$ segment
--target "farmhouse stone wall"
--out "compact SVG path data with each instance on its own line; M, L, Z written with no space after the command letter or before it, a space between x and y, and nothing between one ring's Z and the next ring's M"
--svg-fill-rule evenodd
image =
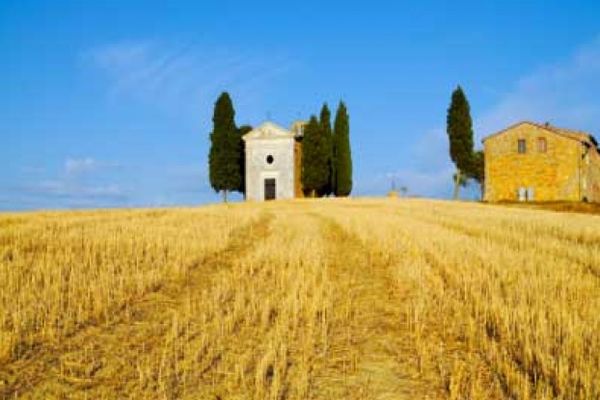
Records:
M582 200L585 193L582 172L584 167L582 157L584 146L580 141L554 133L535 124L523 123L510 128L499 134L493 135L484 140L485 174L486 178L484 199L488 201L519 200L519 188L531 188L533 193L533 201L555 201L559 200L574 201ZM518 140L524 140L526 145L526 153L518 153ZM546 139L546 152L539 151L538 144L538 139ZM591 176L600 172L592 172L586 186L595 187Z
M585 170L586 176L586 187L585 193L587 200L600 203L600 157L599 152L591 148L587 157L585 161L586 166Z

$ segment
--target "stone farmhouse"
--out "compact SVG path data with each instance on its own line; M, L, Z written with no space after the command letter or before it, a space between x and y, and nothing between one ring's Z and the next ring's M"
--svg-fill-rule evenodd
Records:
M267 121L249 132L242 137L245 143L245 173L246 199L257 201L303 197L301 181L301 143L305 121L294 121L289 131L282 127L272 122Z
M539 124L525 121L483 138L485 170L484 200L493 202L498 201L583 201L600 202L600 155L597 142L593 136L588 133L555 127L549 124Z

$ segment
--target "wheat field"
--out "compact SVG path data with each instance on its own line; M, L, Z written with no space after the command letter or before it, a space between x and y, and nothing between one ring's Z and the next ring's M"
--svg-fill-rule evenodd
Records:
M600 399L600 217L457 202L393 199L323 199L171 209L20 213L0 215L0 399L552 399Z

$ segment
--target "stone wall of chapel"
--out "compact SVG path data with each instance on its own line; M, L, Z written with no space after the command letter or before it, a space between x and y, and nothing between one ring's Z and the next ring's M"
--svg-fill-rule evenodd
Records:
M294 197L294 138L265 138L263 139L255 139L246 141L246 199L251 200L260 201L264 200L264 180L268 178L276 178L276 199L288 199ZM269 165L268 158L269 156L273 157L273 161Z

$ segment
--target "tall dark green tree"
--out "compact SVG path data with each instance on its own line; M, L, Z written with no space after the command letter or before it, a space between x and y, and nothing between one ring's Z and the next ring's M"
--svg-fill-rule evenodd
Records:
M450 156L456 167L456 172L454 176L454 189L453 198L457 199L459 195L459 189L461 184L472 169L473 151L473 137L472 120L470 114L470 107L467 99L461 87L459 85L452 94L451 101L447 114L447 132L449 139L449 145Z
M211 185L215 191L222 192L224 201L227 202L227 195L229 191L238 190L242 185L243 178L240 167L241 163L240 161L241 155L240 151L239 134L234 121L235 113L230 96L227 92L223 92L216 101L214 109L213 120L213 129L210 135L211 145L209 155L209 177Z
M335 196L347 196L351 193L353 181L352 176L352 160L349 136L349 117L347 109L343 101L340 101L336 113L334 125L333 140L334 187L333 185Z
M329 178L326 172L328 169L328 154L327 150L328 146L324 144L325 140L323 136L320 124L316 117L313 114L304 129L304 134L302 144L302 165L301 174L302 184L306 194L313 197L324 192L329 182Z
M236 190L243 194L245 199L246 192L245 181L245 170L246 172L245 163L245 144L242 138L246 133L250 132L253 128L249 125L243 125L238 128L238 141L239 145L238 149L240 156L239 162L240 164L240 172L241 176L240 183L240 187Z
M485 188L485 176L484 153L482 150L479 150L475 152L474 151L470 170L467 176L479 183L481 192L481 199L483 200Z
M333 140L331 124L331 113L326 102L324 103L321 110L319 122L321 133L323 140L323 147L322 151L327 154L327 168L324 172L327 176L328 180L327 184L320 194L321 195L329 195L333 193L333 185L334 187L333 177L334 173L333 168Z

